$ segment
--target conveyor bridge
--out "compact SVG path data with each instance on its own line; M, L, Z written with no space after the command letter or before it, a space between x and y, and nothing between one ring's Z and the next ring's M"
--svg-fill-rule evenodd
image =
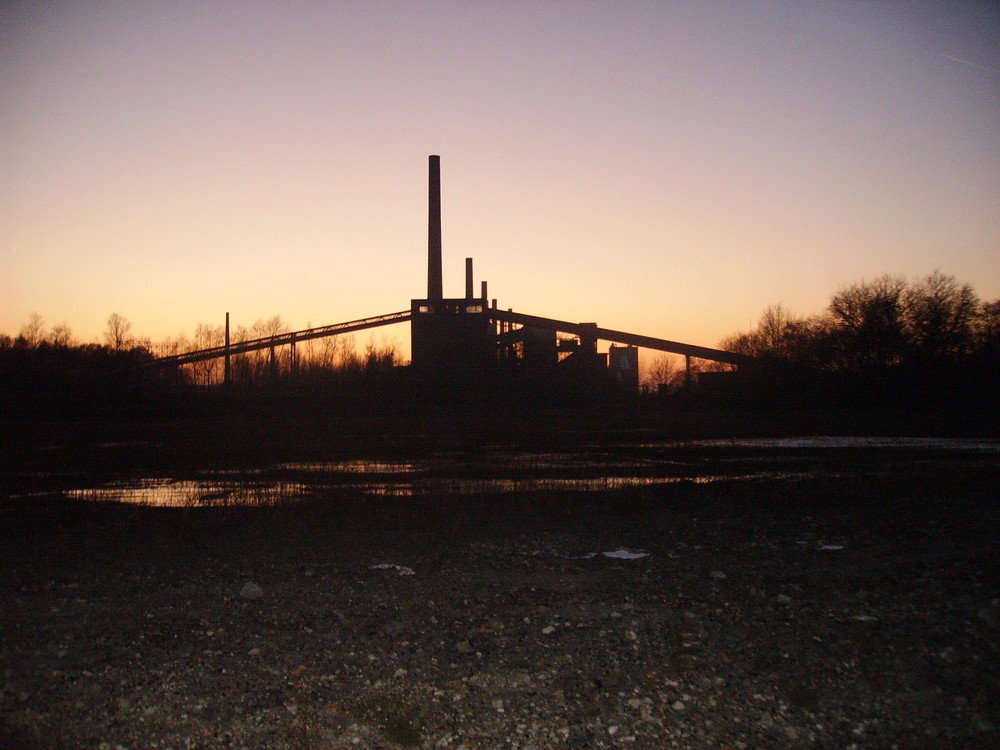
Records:
M410 320L410 310L319 327L238 342L162 357L154 360L154 364L165 366L178 366L256 351L274 349L281 346L289 345L293 346L299 342L404 322Z

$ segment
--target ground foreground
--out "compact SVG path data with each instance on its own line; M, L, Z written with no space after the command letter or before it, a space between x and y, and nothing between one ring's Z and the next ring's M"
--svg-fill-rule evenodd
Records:
M0 746L35 748L704 748L988 748L1000 744L1000 540L997 535L999 466L994 455L899 459L844 456L842 475L676 484L603 492L544 492L456 498L377 500L341 494L274 508L146 508L49 498L43 503L8 498L1 508Z

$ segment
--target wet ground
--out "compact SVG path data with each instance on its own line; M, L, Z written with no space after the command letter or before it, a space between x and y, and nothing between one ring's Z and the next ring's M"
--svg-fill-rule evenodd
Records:
M397 497L463 497L545 492L601 492L679 483L703 484L798 479L833 479L865 472L877 474L884 466L909 461L925 462L950 457L960 460L1000 461L1000 439L939 437L805 436L801 437L680 440L665 440L633 434L614 440L529 450L510 444L486 444L467 449L415 449L404 442L370 455L345 453L341 446L332 460L269 461L264 457L249 468L244 461L221 467L175 466L144 473L130 465L129 454L154 452L164 444L153 440L96 443L97 466L119 465L119 472L93 475L86 471L44 470L45 460L64 467L70 445L55 443L38 447L33 461L24 467L8 467L9 500L28 502L54 497L93 501L179 507L283 505L351 492L360 498Z
M348 431L294 438L287 427L221 434L206 424L115 430L80 425L28 433L7 451L0 520L0 600L0 743L5 747L487 748L724 747L988 748L1000 740L1000 457L995 440L816 436L729 440L683 438L641 431L451 435L435 441Z

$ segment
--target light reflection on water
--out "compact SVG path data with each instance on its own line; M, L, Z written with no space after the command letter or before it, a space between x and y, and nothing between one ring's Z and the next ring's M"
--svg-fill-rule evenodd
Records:
M417 470L417 465L409 461L376 461L360 459L330 462L301 462L280 464L274 468L281 470L315 473L375 474L408 474Z
M724 475L672 477L626 476L609 476L589 478L499 479L431 479L422 481L369 483L344 486L375 496L412 497L437 495L452 496L557 491L604 491L665 484L689 483L694 484L707 484L723 481L746 481L763 478L779 478L775 473L753 475L731 476ZM794 475L782 474L781 478L788 478Z
M276 469L314 474L351 475L408 475L469 472L494 474L510 472L526 472L534 474L548 472L564 472L599 473L614 472L627 474L638 469L646 470L650 467L690 466L690 462L682 462L661 457L646 457L634 455L623 457L614 457L600 452L540 453L509 451L497 449L474 454L449 454L430 456L424 459L395 461L383 460L374 461L366 460L301 462L279 464Z
M143 478L112 483L102 487L70 490L64 493L68 497L75 499L126 503L168 507L219 506L262 506L286 504L301 498L311 489L307 484L283 482L269 483L254 481L231 481L227 482L179 480L167 478Z
M705 484L726 480L744 481L777 475L770 474L726 476L651 477L647 476L606 476L586 478L484 479L467 479L432 477L390 481L380 478L369 481L322 484L287 482L269 483L257 481L231 482L180 480L165 478L147 478L117 482L102 487L67 490L63 494L69 498L102 502L113 502L166 507L268 506L286 504L300 500L321 490L332 492L345 490L365 495L387 497L427 497L434 496L455 497L522 492L573 491L603 491L645 486L680 483Z
M719 439L650 444L645 447L696 447L719 448L774 449L848 449L873 448L882 449L1000 453L1000 440L955 438L913 437L821 436L774 438Z
M924 438L809 437L805 438L716 440L654 443L611 450L601 447L558 452L534 452L500 447L476 452L434 454L419 458L366 460L362 459L287 463L245 470L227 469L201 474L199 479L145 478L117 481L95 488L67 490L64 495L77 499L161 506L267 506L293 503L311 496L364 495L375 497L459 497L488 494L563 491L602 491L680 483L702 484L836 475L845 469L842 462L813 459L835 455L842 449L953 451L981 454L1000 454L1000 441ZM852 473L863 470L852 464Z

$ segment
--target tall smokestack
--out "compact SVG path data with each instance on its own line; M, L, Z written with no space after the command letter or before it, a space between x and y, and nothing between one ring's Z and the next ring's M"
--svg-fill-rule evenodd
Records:
M466 300L473 300L473 258L466 258L466 263L465 296Z
M429 206L428 229L428 289L427 296L428 300L441 300L443 296L441 224L440 165L440 157L432 154L429 158Z

